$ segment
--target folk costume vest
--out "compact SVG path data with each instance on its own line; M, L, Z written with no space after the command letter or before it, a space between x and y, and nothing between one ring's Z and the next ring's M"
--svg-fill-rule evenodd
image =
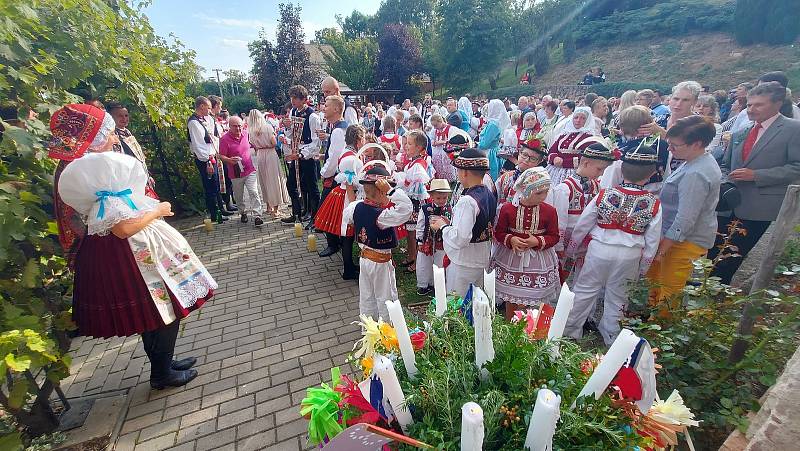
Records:
M596 201L598 212L597 225L602 228L620 230L635 235L643 235L660 208L660 202L655 195L636 185L623 184L617 187L601 190L597 196Z
M386 207L380 206L368 200L364 200L354 207L353 219L357 242L369 248L381 250L387 250L392 249L398 245L397 237L395 233L395 228L381 229L377 224L378 217Z
M430 228L430 216L441 216L450 220L452 217L452 207L448 204L442 207L429 203L421 206L421 212L424 217L424 225L423 234L419 250L424 254L429 256L433 255L436 250L444 250L441 231L435 231Z
M568 214L573 215L581 215L586 206L593 197L597 194L599 187L599 183L595 180L587 180L585 184L582 184L579 178L573 175L565 179L564 182L569 189L569 193Z
M497 205L495 197L486 186L480 184L463 190L462 195L467 195L473 198L477 203L479 207L479 211L474 226L473 224L471 243L477 243L489 241L492 237Z

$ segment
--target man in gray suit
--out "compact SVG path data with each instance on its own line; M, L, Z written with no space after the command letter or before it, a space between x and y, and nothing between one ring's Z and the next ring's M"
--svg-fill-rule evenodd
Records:
M733 135L728 149L724 156L721 166L723 177L735 184L741 193L741 204L730 213L730 218L719 218L718 233L728 235L731 222L739 220L739 228L746 229L746 234L734 233L729 242L735 249L720 249L724 239L718 236L715 246L709 253L709 258L715 258L721 251L723 258L717 264L712 274L720 277L722 283L729 284L744 258L757 243L772 222L776 218L789 184L800 182L800 121L787 118L779 113L786 98L786 89L777 82L766 82L752 89L747 96L747 112L753 125Z

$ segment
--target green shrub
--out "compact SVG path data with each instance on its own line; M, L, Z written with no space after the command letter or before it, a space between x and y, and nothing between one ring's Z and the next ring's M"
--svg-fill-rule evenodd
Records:
M730 31L733 25L734 1L730 0L718 5L709 5L709 2L701 0L677 0L660 3L651 7L617 12L599 19L586 22L579 22L572 35L577 46L620 44L633 41L647 41L657 37L676 36L689 32L693 33L723 30Z

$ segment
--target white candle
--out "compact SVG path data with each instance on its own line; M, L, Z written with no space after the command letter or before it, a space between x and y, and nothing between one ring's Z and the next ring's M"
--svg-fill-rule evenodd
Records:
M527 433L525 444L525 448L534 451L548 451L552 450L552 440L555 432L556 424L560 416L560 406L561 398L552 391L546 388L539 390Z
M434 283L435 291L435 308L436 316L440 317L445 314L447 307L447 299L445 277L445 270L433 264Z
M399 301L385 301L391 322L394 327L405 368L410 378L414 380L417 371L414 352L407 325L401 305Z
M551 321L548 333L548 340L551 340L561 338L563 335L569 314L573 307L575 294L571 292L566 283L564 283L559 297L554 315Z
M408 425L414 422L407 406L405 397L402 390L391 360L384 356L380 355L376 355L374 359L373 371L380 379L383 387L384 395L388 400L391 406L395 416L403 431L405 433Z
M640 340L633 332L627 329L623 329L609 349L579 394L578 397L594 394L597 400L607 388L620 369L630 357ZM575 403L571 406L574 407Z
M483 412L481 406L474 402L467 402L462 406L461 443L461 451L481 451L484 436Z
M477 287L473 287L473 293L472 308L475 337L475 362L478 368L482 369L481 374L484 379L488 376L488 372L482 368L485 363L493 360L494 356L492 322L494 306L481 289Z
M484 272L484 290L487 296L492 303L496 303L496 290L495 285L496 281L495 276L495 269L490 272Z

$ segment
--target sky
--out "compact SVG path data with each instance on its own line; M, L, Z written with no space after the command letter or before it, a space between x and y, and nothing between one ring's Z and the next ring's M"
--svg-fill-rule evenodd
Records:
M186 47L197 51L196 62L204 68L204 76L209 77L214 75L213 69L229 70L236 69L249 73L252 67L247 46L248 42L256 40L262 27L274 42L277 26L279 0L255 1L231 0L225 1L195 0L191 2L183 0L155 0L144 11L158 35L168 37L172 32ZM294 0L302 7L301 18L307 42L314 37L314 31L324 28L336 26L335 14L346 16L356 9L366 14L375 14L380 4L380 0Z

